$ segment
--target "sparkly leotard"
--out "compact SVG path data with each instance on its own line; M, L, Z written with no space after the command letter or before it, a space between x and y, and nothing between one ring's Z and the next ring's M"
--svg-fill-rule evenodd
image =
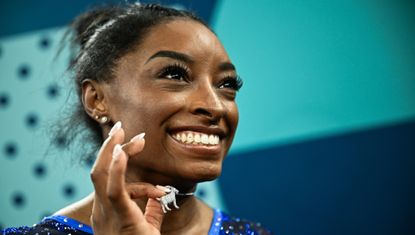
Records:
M16 234L39 235L88 235L93 234L93 229L89 226L67 217L58 215L46 217L38 224L36 224L31 227L25 226L17 228L8 228L2 231L2 235ZM271 235L270 231L262 227L259 223L255 223L238 218L232 217L217 209L214 211L214 215L208 235Z

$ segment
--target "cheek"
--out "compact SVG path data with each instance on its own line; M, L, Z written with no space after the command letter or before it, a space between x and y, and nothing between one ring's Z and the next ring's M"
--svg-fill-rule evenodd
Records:
M239 115L238 108L235 102L231 102L227 104L227 114L225 120L230 132L230 139L229 146L232 143L235 135L238 124L239 119Z
M235 102L232 102L229 106L228 108L229 118L230 125L233 129L235 131L237 127L239 119L239 113L238 108Z
M126 137L136 135L137 133L146 132L146 136L151 136L155 135L166 120L177 112L181 107L185 99L181 95L167 96L161 92L142 92L141 94L131 95L122 99L117 102L117 110L126 132Z

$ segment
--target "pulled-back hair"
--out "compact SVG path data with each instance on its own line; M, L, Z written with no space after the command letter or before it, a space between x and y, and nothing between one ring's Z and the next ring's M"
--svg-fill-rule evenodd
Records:
M82 82L86 79L90 79L100 82L106 82L110 80L114 77L114 71L119 59L128 53L135 51L153 27L179 18L197 21L209 28L202 20L190 12L161 6L153 4L124 3L116 6L107 6L101 7L88 11L74 19L65 37L70 39L72 56L68 69L74 82L77 96L77 101L74 105L74 110L65 117L61 118L59 122L54 127L54 144L62 148L66 148L75 147L74 143L77 142L78 146L75 152L82 151L83 155L82 160L93 160L96 151L103 141L101 128L97 121L88 116L84 110L81 99L82 92L81 87Z

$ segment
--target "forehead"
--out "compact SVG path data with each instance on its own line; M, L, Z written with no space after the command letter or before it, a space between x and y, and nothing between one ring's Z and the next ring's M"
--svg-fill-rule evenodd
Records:
M158 51L167 50L175 51L183 53L195 58L199 57L208 58L214 57L223 61L229 61L228 56L220 41L212 31L202 24L193 20L181 19L178 19L160 24L151 28L147 35L140 43L137 49L132 53L136 60L146 60Z

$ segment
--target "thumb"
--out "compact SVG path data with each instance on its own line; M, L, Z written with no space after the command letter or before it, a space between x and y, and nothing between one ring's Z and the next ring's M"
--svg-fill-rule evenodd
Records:
M147 203L145 211L144 216L147 222L152 225L158 230L160 231L164 215L163 211L162 210L160 202L159 203L156 199L150 198L149 198Z

